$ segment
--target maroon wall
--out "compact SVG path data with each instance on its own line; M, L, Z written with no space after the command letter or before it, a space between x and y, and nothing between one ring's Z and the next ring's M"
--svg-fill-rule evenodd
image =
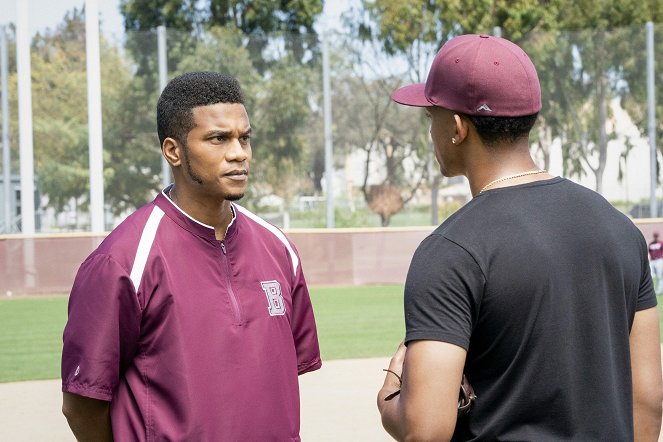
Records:
M348 229L291 231L287 234L295 244L301 256L303 269L308 282L313 285L356 285L379 284L396 284L404 282L411 257L418 244L432 231L433 227L422 228L386 229Z
M307 281L312 285L340 285L399 284L404 282L412 254L419 243L434 229L430 227L412 228L360 229L326 229L292 230L287 233L298 249ZM79 265L85 258L101 241L103 237L88 235L54 235L26 238L19 236L0 236L0 296L13 295L68 293ZM635 222L649 242L654 231L663 232L663 219L639 220Z
M80 264L101 241L104 237L65 235L67 236L40 236L28 238L14 237L0 237L0 295L41 294L66 293L70 289L77 270Z

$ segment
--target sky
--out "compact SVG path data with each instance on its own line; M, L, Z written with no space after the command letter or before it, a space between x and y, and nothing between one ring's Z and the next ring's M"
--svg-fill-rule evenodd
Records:
M28 2L28 23L31 35L49 28L53 28L61 22L66 12L76 7L82 8L86 0L0 0L0 26L15 23L17 11L17 2ZM100 29L104 36L112 41L122 40L123 32L122 16L119 12L119 6L120 0L96 0L100 18ZM348 8L353 0L326 0L321 22L327 24L329 28L339 27L339 15Z

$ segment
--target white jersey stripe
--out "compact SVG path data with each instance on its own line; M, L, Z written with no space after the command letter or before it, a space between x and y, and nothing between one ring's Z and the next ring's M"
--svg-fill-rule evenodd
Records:
M289 242L285 236L279 229L272 225L268 223L256 215L241 206L234 204L235 207L242 213L251 219L265 228L278 238L285 246L290 254L292 262L294 274L296 275L299 263L299 259L293 249Z
M155 205L146 223L140 238L134 262L132 268L130 277L137 293L147 261L160 221L164 215L164 212L158 207Z

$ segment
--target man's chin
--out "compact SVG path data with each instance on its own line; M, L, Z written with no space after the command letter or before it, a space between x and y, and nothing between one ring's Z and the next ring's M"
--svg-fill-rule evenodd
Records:
M225 196L225 200L228 201L237 201L243 198L244 197L244 193L239 193L237 194L229 194Z

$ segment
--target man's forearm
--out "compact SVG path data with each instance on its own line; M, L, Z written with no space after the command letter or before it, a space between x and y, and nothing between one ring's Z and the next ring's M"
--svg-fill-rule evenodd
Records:
M65 416L68 422L69 426L77 440L81 442L91 441L92 442L100 441L105 442L113 442L113 437L110 416L110 403L83 397L69 393L64 393L62 412Z
M661 419L662 409L659 402L659 407L634 404L634 437L635 442L653 442L658 441L661 428Z
M403 440L403 434L400 404L400 394L388 400L384 398L396 391L393 385L389 385L386 381L385 384L379 392L377 400L378 409L381 415L382 424L386 431L397 441Z
M636 312L630 335L630 347L633 393L633 413L635 441L657 441L660 430L663 395L663 383L661 375L661 350L659 338L659 319L656 307Z
M89 442L104 441L112 442L113 440L112 432L109 418L105 419L97 419L67 418L70 427L77 441L82 442L91 441Z
M382 422L383 426L388 433L397 440L402 440L404 435L402 412L399 393L402 386L402 377L404 360L407 349L402 341L396 352L390 361L388 369L385 369L385 376L383 385L378 393L377 402L377 406L382 418Z

